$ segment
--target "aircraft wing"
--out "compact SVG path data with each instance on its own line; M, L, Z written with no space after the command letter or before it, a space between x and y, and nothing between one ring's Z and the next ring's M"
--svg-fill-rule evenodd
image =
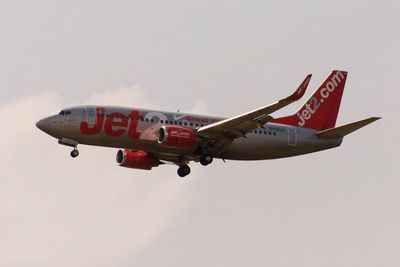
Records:
M310 73L293 94L275 103L238 116L220 121L200 128L197 130L198 135L209 139L218 140L222 140L221 145L232 142L230 140L244 136L248 133L262 126L273 119L269 114L270 114L300 99L304 94L310 81L312 75Z

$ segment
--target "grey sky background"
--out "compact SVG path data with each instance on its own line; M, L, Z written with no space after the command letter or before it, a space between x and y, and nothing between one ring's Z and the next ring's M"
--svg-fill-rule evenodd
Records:
M0 1L0 145L0 219L0 266L323 266L399 266L400 185L398 170L399 132L398 81L400 6L399 1L208 1ZM119 168L114 161L116 150L81 146L81 156L73 161L69 156L69 150L35 128L35 121L66 106L89 103L114 104L230 116L242 113L285 97L310 73L314 74L307 97L333 69L348 70L349 75L338 120L339 124L377 115L385 118L347 137L339 149L290 159L254 162L217 162L206 168L192 164L192 174L186 179L177 178L175 166L163 166L150 172ZM302 103L297 103L273 115L292 114Z

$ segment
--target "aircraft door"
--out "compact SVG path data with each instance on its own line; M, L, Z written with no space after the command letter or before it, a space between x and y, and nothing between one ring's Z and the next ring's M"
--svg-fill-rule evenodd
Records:
M297 132L295 127L289 127L288 130L288 145L292 147L295 147L297 144Z
M93 107L85 107L86 119L87 122L89 127L93 127L97 122L97 118L96 109Z

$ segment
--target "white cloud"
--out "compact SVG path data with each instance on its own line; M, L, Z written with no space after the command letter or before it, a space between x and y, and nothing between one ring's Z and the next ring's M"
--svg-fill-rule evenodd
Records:
M20 138L19 133L32 130L35 124L30 124L25 122L34 122L36 119L53 114L58 110L62 103L62 100L60 96L52 92L48 92L38 96L30 96L12 103L0 106L0 111L1 121L4 127L0 134L2 140L1 140L0 144L3 149L3 145L9 145L14 142L16 138Z
M89 98L86 104L109 105L116 105L132 107L155 108L159 105L147 97L143 89L139 86L132 86L130 87L121 87L115 90L111 90L99 93L94 95Z
M182 200L182 190L188 191L194 180L183 180L176 177L176 167L166 166L156 168L149 172L118 167L115 162L115 150L80 146L81 156L76 159L69 158L69 148L57 145L56 140L36 129L35 124L37 120L61 108L63 101L61 97L53 93L46 93L41 95L22 99L13 103L0 106L0 119L3 123L3 129L0 134L0 146L2 150L0 157L1 166L0 191L0 212L2 216L0 231L0 266L115 266L120 261L138 254L145 249L169 226L176 216L190 204L190 199ZM88 104L97 101L114 104L133 104L147 101L144 93L138 88L132 88L106 92L90 98Z
M208 106L205 102L197 100L195 103L194 107L188 112L190 113L197 114L201 114L205 115L210 114L210 111Z

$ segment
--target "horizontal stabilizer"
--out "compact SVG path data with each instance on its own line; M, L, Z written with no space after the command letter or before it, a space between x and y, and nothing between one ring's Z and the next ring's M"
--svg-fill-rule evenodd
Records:
M373 117L371 118L370 118L359 121L345 125L338 127L329 129L315 133L320 137L327 138L341 138L363 127L380 119L382 118L378 117Z

